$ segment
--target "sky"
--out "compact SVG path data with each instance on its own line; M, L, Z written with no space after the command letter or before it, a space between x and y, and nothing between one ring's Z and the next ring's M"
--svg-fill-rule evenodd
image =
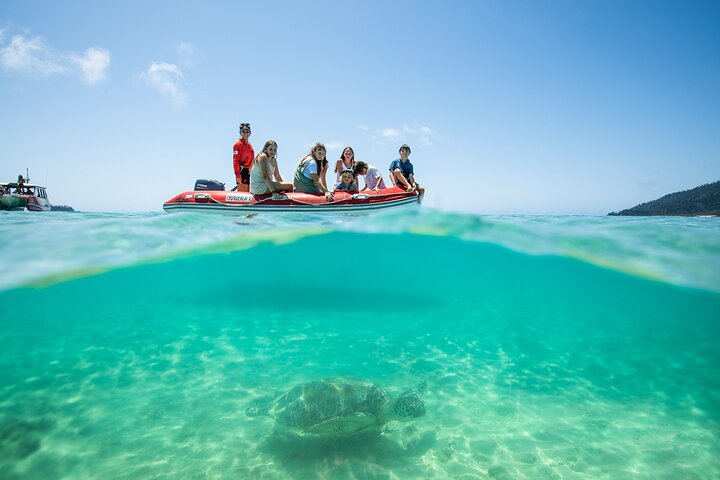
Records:
M442 210L486 214L604 214L720 179L720 1L606 1L326 1L200 2L127 0L122 2L2 0L0 4L0 181L13 181L28 168L32 182L46 185L51 202L84 211L113 212L161 211L163 201L192 188L197 178L217 179L233 187L232 150L241 121L252 124L251 141L258 153L267 139L277 140L280 174L291 181L295 164L317 140L326 144L329 159L336 160L344 146L352 146L357 158L378 167L385 175L401 144L410 144L417 181L426 186L426 205Z

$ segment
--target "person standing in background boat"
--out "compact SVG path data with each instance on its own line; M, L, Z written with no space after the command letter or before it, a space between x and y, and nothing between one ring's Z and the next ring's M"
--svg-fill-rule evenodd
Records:
M237 191L242 192L249 192L250 172L255 155L253 147L249 140L251 134L250 123L241 123L239 128L241 138L234 144L233 151L233 165L236 179Z
M18 194L22 194L26 193L24 190L25 178L21 175L19 175L17 180L17 184L16 193Z
M335 168L336 176L336 182L340 182L342 172L346 170L354 170L355 162L354 156L354 152L352 148L348 146L349 147L344 148L339 159L336 162Z
M333 193L327 188L326 177L328 166L328 162L326 158L326 147L321 143L317 142L313 146L308 154L301 158L296 166L294 175L293 184L296 191L306 193L324 193L327 201L331 201L333 197Z
M386 188L384 181L379 169L362 161L358 161L355 165L354 172L356 178L361 175L364 177L364 182L365 184L362 190L370 189L373 190L378 191Z
M293 185L282 180L277 164L277 143L273 140L268 140L265 144L261 153L254 159L249 176L249 189L251 193L255 195L289 191L293 191Z
M424 188L416 183L414 177L414 169L412 164L409 160L409 156L411 152L410 148L407 144L403 144L399 150L400 158L392 161L389 168L391 180L396 187L404 189L408 192L411 192L417 190L419 195L419 201L421 201L424 194Z

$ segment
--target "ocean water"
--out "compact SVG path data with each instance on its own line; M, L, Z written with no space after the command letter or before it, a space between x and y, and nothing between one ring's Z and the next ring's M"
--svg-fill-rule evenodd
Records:
M129 215L114 214L0 212L0 419L0 479L112 478L117 479L337 479L718 479L720 469L720 219L456 215L425 209L363 217L240 217L153 213ZM258 399L302 383L339 375L376 382L394 396L423 380L426 415L410 423L386 422L381 433L338 439L302 434L267 417L247 418L244 408Z

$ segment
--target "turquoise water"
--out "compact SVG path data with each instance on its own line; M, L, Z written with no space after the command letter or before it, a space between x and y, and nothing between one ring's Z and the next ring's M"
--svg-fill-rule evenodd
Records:
M441 478L716 479L720 471L720 219L496 216L455 215L426 210L366 217L235 217L167 214L0 213L0 265L0 478L302 478ZM425 379L426 416L410 423L387 422L382 434L333 439L300 434L265 417L249 418L243 412L251 401L300 383L338 375L377 382L394 396Z

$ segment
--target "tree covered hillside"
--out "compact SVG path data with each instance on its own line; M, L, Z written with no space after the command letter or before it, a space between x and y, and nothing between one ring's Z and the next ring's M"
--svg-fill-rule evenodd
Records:
M629 209L609 213L609 215L638 216L665 215L669 216L720 215L720 180L716 182L699 186L690 190L672 193L656 200L640 204Z

